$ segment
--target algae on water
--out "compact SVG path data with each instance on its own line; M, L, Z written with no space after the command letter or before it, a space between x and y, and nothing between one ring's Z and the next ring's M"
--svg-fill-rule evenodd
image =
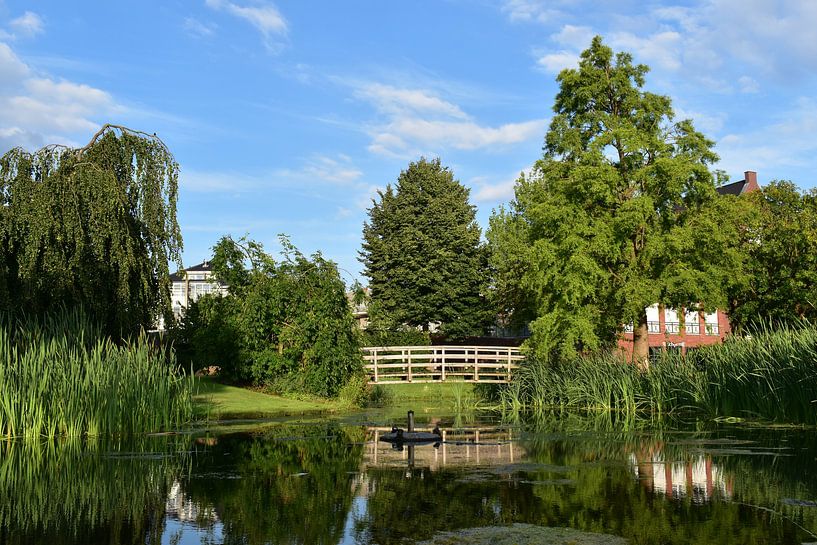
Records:
M498 526L471 528L455 531L438 533L431 540L420 542L416 545L457 545L461 544L476 545L626 545L627 541L620 537L603 534L587 533L567 528L555 527L547 527L518 523L508 526Z

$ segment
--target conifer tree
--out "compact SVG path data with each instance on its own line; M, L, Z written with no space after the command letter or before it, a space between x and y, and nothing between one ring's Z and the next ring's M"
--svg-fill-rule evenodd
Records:
M440 323L442 331L453 337L482 333L487 317L483 294L486 275L486 257L480 241L481 232L475 218L476 208L469 203L469 192L438 159L431 160L419 159L400 174L396 184L381 191L369 211L369 219L364 225L363 235L364 241L360 257L371 291L370 313L376 326L394 328L406 325L427 330L432 323Z

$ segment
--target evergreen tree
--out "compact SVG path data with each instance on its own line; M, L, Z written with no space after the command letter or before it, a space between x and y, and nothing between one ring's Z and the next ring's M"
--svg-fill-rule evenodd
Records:
M431 323L439 322L443 332L453 337L482 333L487 317L484 294L487 262L480 240L481 232L475 218L475 207L469 203L469 192L438 159L433 160L419 159L401 173L394 187L390 185L379 196L369 211L369 221L364 224L363 234L364 242L360 255L371 290L370 314L376 326L395 328L406 325L427 330Z
M695 130L690 120L675 121L670 98L641 90L648 67L633 64L630 54L613 52L597 37L582 55L577 69L564 69L557 78L560 84L542 158L535 165L531 176L519 178L512 210L495 215L489 239L502 242L494 252L505 251L524 263L499 269L500 285L517 283L516 293L528 294L535 317L530 344L538 355L592 350L613 345L624 324L634 323L634 360L646 365L648 353L647 306L658 303L677 308L725 309L727 288L741 269L741 255L732 245L737 235L730 219L735 199L719 198L710 165L717 160L711 141Z

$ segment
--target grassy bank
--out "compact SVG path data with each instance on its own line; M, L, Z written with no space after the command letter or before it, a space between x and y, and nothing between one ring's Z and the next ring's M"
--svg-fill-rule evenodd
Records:
M195 410L197 416L214 419L232 419L246 417L264 417L337 411L344 407L338 402L326 400L302 400L266 394L258 391L222 384L210 378L202 378L197 380L196 395L194 396Z
M749 338L734 338L722 344L703 348L684 358L676 354L665 354L644 373L612 354L561 362L530 362L520 371L515 382L500 392L503 405L507 410L548 410L554 408L585 411L611 410L633 415L647 414L652 415L692 410L714 417L760 418L780 422L817 424L817 329L811 325L773 330L758 330Z
M359 409L340 398L334 400L316 399L297 399L268 394L261 391L223 384L212 378L199 378L197 384L194 399L196 416L223 420L247 417L266 417L327 412L339 412ZM400 412L410 408L418 411L439 409L456 410L458 406L463 410L473 409L481 400L472 383L462 383L421 383L378 386L381 392L374 407L393 409Z
M119 345L103 335L100 328L79 311L57 313L37 320L29 319L15 322L6 318L0 325L0 435L8 437L43 437L118 434L124 435L175 428L191 420L193 412L192 398L193 381L178 370L172 352L165 351L143 336Z

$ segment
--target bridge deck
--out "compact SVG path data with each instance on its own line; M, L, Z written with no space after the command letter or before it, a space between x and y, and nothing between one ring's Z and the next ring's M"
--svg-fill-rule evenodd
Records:
M380 384L396 384L459 381L479 383L506 383L511 380L513 372L524 358L517 347L475 346L447 346L410 346L366 347L362 349L364 353L365 368L370 376L370 382Z

